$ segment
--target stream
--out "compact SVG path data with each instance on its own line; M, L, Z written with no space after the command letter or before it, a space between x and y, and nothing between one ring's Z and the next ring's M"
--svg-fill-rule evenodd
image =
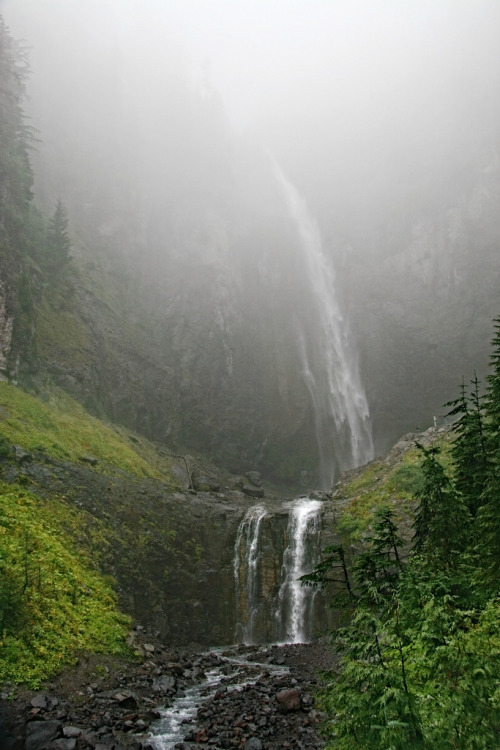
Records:
M206 680L178 694L170 707L161 710L162 717L150 728L152 732L150 743L156 750L171 750L196 728L199 709L217 694L224 694L233 691L240 691L246 686L253 685L264 675L278 676L288 674L289 670L286 666L264 662L254 661L255 657L259 658L259 652L251 651L250 659L238 654L238 647L213 649L202 656L218 663L213 668L205 671Z

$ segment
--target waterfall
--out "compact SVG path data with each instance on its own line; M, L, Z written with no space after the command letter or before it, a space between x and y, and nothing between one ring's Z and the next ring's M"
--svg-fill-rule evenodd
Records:
M347 323L342 314L336 292L334 270L324 251L318 226L307 205L296 189L286 178L277 164L273 160L273 170L285 197L287 209L296 227L303 256L304 272L307 279L314 309L314 317L306 326L304 321L299 325L298 340L304 378L312 404L320 464L320 480L324 489L330 489L338 472L363 464L372 459L374 454L368 403L360 378L358 365Z
M242 519L237 534L234 549L234 574L237 611L235 641L249 644L259 642L305 642L312 637L314 621L314 590L301 586L299 579L305 572L310 572L319 558L322 502L301 498L272 511L261 504L251 507Z
M283 555L283 581L279 592L277 609L275 614L281 634L281 639L287 642L300 643L307 641L311 634L314 596L314 590L301 585L299 578L306 573L311 571L318 559L319 553L320 516L319 511L322 505L321 501L313 501L306 498L302 498L295 502L290 512L287 533L288 544Z
M237 625L236 640L250 645L254 641L254 624L258 608L258 589L257 566L260 552L259 543L259 535L261 523L267 512L263 505L258 505L250 508L245 515L238 529L235 545L234 560L234 572L237 609Z

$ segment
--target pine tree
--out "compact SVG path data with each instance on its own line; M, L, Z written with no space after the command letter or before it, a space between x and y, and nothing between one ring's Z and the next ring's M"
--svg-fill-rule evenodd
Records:
M454 487L463 499L470 513L475 517L482 502L482 497L487 481L489 461L487 447L486 430L484 422L484 400L480 393L480 383L476 374L471 381L471 389L469 394L463 381L461 386L459 397L449 402L445 406L452 407L447 416L460 416L454 425L454 430L457 435L452 448L452 455L454 463Z
M27 126L22 106L24 98L29 67L26 49L18 42L12 38L2 17L0 15L0 248L5 252L23 253L25 242L25 222L32 195L33 176L29 160L29 150L33 135L31 129Z
M424 477L424 486L417 494L419 505L416 515L414 540L416 552L425 555L429 565L433 564L437 568L443 567L452 568L457 564L459 556L465 549L470 532L471 522L469 513L460 495L456 491L444 468L437 458L440 452L438 447L427 448L417 443L418 448L422 451L424 458L422 465Z
M69 225L67 212L62 202L58 200L56 207L48 225L43 265L53 275L57 276L63 271L70 259L71 241L69 235Z
M484 576L484 586L493 593L498 593L498 581L500 577L500 317L495 322L495 332L492 342L492 352L490 360L492 371L487 377L488 384L485 402L487 439L489 458L488 476L482 499L482 505L478 517L479 540L478 551L480 563Z

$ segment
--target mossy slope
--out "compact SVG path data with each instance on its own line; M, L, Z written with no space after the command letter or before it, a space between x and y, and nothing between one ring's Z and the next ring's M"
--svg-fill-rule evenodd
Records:
M83 407L61 390L53 387L45 389L43 400L7 383L0 383L0 433L11 443L19 445L27 451L40 451L53 458L79 463L94 459L100 473L129 472L140 477L160 478L164 481L172 481L168 472L170 464L168 459L162 458L148 441L132 436L124 430L106 425L88 414Z
M112 582L99 574L83 551L74 545L73 536L84 520L84 513L73 510L54 498L43 500L17 486L0 483L0 684L22 682L36 688L43 678L74 662L79 652L127 653L125 639L130 620L118 612Z
M125 636L131 621L118 611L113 579L97 570L110 546L116 542L116 531L107 523L94 517L81 507L68 504L64 493L55 488L48 492L35 482L30 485L25 474L16 471L17 481L0 481L0 684L21 682L36 688L43 679L74 661L79 652L126 653ZM0 477L12 464L12 446L16 445L28 452L73 465L82 464L97 474L128 476L153 479L161 477L165 487L175 486L168 472L169 460L159 455L152 445L125 432L111 427L90 416L80 405L58 389L46 389L44 401L8 383L0 383Z

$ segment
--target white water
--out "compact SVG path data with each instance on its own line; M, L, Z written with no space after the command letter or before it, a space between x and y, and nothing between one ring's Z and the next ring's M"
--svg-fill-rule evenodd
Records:
M250 507L240 524L235 542L234 557L235 594L237 609L237 626L236 641L248 644L254 643L254 624L258 611L257 568L260 552L259 539L261 523L267 512L263 505Z
M348 325L342 314L335 287L335 276L333 267L324 252L319 228L307 205L296 189L286 178L274 160L273 167L276 178L282 189L290 215L297 229L304 258L305 269L315 309L314 332L302 330L298 332L304 379L312 402L320 462L320 480L324 489L330 489L338 472L370 461L374 455L368 404L365 392L361 382L356 355L351 342Z
M178 742L182 742L191 727L195 726L198 709L215 694L222 681L229 690L240 690L245 686L257 682L264 672L271 672L279 675L287 672L289 668L268 663L262 663L255 661L250 662L241 656L228 654L226 647L213 648L210 653L221 654L223 661L222 665L206 672L206 680L187 689L174 699L172 706L161 711L162 717L151 727L152 735L149 740L150 744L157 750L172 750ZM224 666L230 664L233 670L229 679ZM222 656L223 650L227 655Z
M300 643L310 640L313 630L314 608L314 590L301 585L298 579L304 574L311 571L318 560L320 551L321 503L304 497L287 504L288 518L286 533L283 527L283 512L273 514L261 504L252 507L248 510L239 526L234 549L234 573L237 614L236 641L248 644L255 643L264 632L273 633L277 642ZM267 570L267 585L272 579L274 569L282 572L277 576L274 594L268 590L267 599L263 590L263 570ZM271 536L277 543L285 536L278 549L270 543L269 531L275 523ZM267 529L265 542L262 538L264 517ZM266 555L273 557L266 559Z
M314 590L301 585L300 577L311 571L319 556L320 510L323 503L305 498L295 501L290 511L287 533L288 544L283 557L283 582L280 588L276 618L280 624L286 643L303 643L309 639L312 629Z

